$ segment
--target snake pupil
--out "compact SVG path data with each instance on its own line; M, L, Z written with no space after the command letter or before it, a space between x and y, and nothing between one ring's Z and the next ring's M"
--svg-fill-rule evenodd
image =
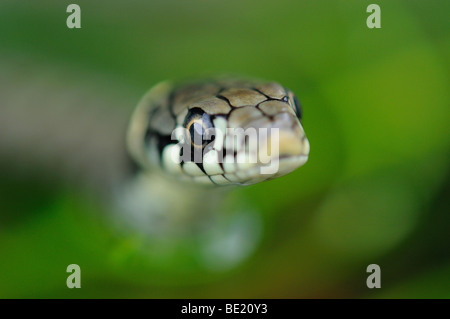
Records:
M209 131L213 126L209 117L202 109L198 108L194 108L189 111L189 113L186 118L185 125L189 132L191 145L198 147L204 147L210 142L214 140L214 135Z
M191 141L194 145L201 146L203 146L206 141L205 140L205 130L202 124L199 120L190 125L189 130Z

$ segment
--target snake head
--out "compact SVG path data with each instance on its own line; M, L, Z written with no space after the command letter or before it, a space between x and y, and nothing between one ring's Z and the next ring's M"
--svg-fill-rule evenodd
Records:
M309 154L309 144L302 125L302 109L293 92L276 83L247 80L218 79L173 87L167 83L154 89L142 100L133 117L128 137L131 154L143 168L158 166L171 175L197 183L215 185L249 185L279 177L291 172L306 162Z

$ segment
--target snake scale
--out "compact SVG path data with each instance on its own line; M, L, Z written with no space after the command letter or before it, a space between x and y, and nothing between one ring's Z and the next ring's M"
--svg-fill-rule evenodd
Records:
M275 178L290 172L307 161L309 150L309 143L306 137L301 123L302 113L299 102L293 92L277 83L257 80L228 77L220 77L204 80L199 80L177 84L163 82L155 87L142 99L132 117L128 134L128 147L132 156L143 169L158 167L175 177L201 184L225 185L234 184L247 185ZM277 169L269 174L261 174L260 168L269 163L263 163L261 154L263 147L266 152L270 142L272 153L266 155L277 161ZM244 136L245 132L255 133L253 137L261 137L265 132L265 140L259 139L251 140ZM276 138L270 134L269 129L278 129ZM240 136L235 133L242 129ZM261 144L254 147L248 144Z

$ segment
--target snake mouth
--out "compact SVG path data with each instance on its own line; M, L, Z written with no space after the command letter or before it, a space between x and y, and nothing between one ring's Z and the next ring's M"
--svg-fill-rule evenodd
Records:
M292 155L280 157L279 164L279 169L277 173L272 176L272 178L275 178L280 177L292 172L293 171L307 162L309 155L307 154L303 154L299 155L293 156Z
M258 164L253 167L242 170L238 169L233 173L226 174L225 177L231 181L236 178L235 184L244 185L250 185L274 179L288 174L306 163L308 159L308 155L298 155L296 156L288 155L285 156L281 157L277 160L275 160L268 164L260 165Z
M229 161L229 157L224 157L224 169L225 173L224 177L234 183L244 185L249 185L283 176L293 171L297 168L305 164L308 159L310 148L308 140L304 134L299 138L298 131L288 130L284 130L276 134L272 134L260 146L255 153L248 153L249 148L242 148L240 152Z

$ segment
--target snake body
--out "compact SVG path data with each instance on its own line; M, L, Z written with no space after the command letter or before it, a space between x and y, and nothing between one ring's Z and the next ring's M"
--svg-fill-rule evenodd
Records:
M242 185L252 184L285 175L306 162L309 152L309 144L301 124L302 114L301 106L293 92L277 83L257 80L223 77L179 83L163 82L157 85L147 93L138 105L131 119L127 141L130 154L142 169L160 168L170 175L182 180L188 180L198 184L223 185L235 184ZM272 143L272 154L267 153L271 160L277 160L277 170L267 174L261 174L261 168L268 165L267 161L263 163L261 156L262 143L259 148L252 148L247 138L238 139L228 131L234 132L238 129L247 130L252 129L260 139L260 131L275 128L279 130L276 141L270 133L266 135L264 150L267 151L267 144ZM209 129L215 132L208 136ZM277 152L273 152L275 144Z

